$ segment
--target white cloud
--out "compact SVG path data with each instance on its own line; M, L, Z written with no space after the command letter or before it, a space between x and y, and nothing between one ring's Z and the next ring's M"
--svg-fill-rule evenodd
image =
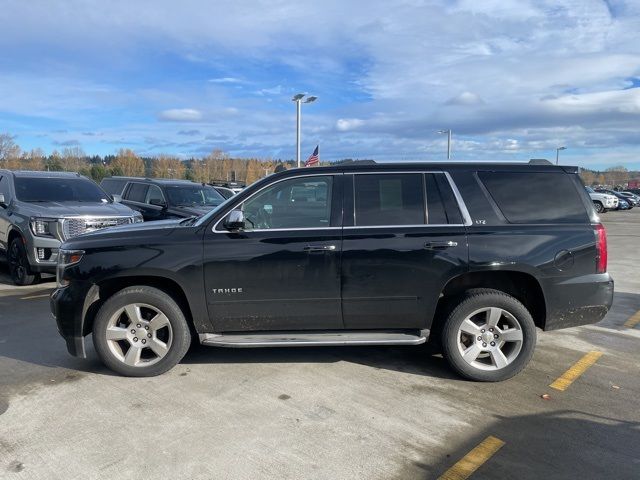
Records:
M336 123L336 128L340 131L347 131L356 129L364 125L364 121L360 119L354 118L347 119L339 118Z
M203 119L203 113L198 110L190 108L183 108L181 109L168 109L163 111L158 114L158 118L163 121L184 122L196 122Z
M233 77L222 77L218 78L214 78L208 80L212 83L229 84L235 84L244 83L241 79Z
M480 96L474 93L470 92L462 92L462 93L447 100L446 104L451 105L469 106L474 105L483 104L484 102Z

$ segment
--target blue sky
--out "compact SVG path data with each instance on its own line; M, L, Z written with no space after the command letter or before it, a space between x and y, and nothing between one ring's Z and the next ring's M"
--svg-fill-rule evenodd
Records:
M40 147L46 151L79 145L89 154L108 154L125 147L145 155L165 153L199 157L218 147L234 156L291 159L295 153L295 109L290 96L301 91L319 96L317 103L303 106L303 157L319 143L321 159L366 158L397 161L444 159L447 138L436 133L438 129L453 129L453 159L525 160L531 158L554 158L557 145L569 147L560 154L564 162L598 169L620 164L640 169L640 1L557 0L529 2L525 0L393 1L245 1L181 0L130 1L68 0L58 3L41 0L3 0L0 10L0 132L10 132L24 149Z

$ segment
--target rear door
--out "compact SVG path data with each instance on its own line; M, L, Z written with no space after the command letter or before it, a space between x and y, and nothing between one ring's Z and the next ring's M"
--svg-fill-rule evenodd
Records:
M373 172L345 175L345 225L343 231L342 276L342 306L345 329L428 328L440 294L447 280L467 270L467 243L463 216L447 175L441 172Z

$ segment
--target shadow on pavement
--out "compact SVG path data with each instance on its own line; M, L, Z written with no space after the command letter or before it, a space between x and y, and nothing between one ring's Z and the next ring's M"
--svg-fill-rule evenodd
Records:
M572 410L560 410L548 413L508 417L497 416L494 424L481 432L465 439L458 447L448 452L440 462L433 465L419 462L408 462L406 478L435 479L453 465L487 437L491 435L505 442L504 446L490 459L474 473L473 479L492 478L537 479L541 478L626 479L637 479L640 471L640 423L607 416L600 416ZM447 444L456 445L454 439Z

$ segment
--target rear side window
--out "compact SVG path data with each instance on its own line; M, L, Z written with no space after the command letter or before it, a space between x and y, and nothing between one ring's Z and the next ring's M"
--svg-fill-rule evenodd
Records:
M122 180L110 178L105 178L107 179L103 179L100 185L106 192L112 195L118 195L122 194L124 188L127 182L126 180Z
M360 226L413 225L425 224L425 204L423 192L423 175L418 173L411 174L363 174L355 175L355 225Z
M478 176L504 216L511 223L580 223L589 221L586 209L569 175L564 173L506 172L478 172Z
M146 194L148 187L148 185L140 183L131 183L126 193L126 199L132 201L143 203L145 202Z

